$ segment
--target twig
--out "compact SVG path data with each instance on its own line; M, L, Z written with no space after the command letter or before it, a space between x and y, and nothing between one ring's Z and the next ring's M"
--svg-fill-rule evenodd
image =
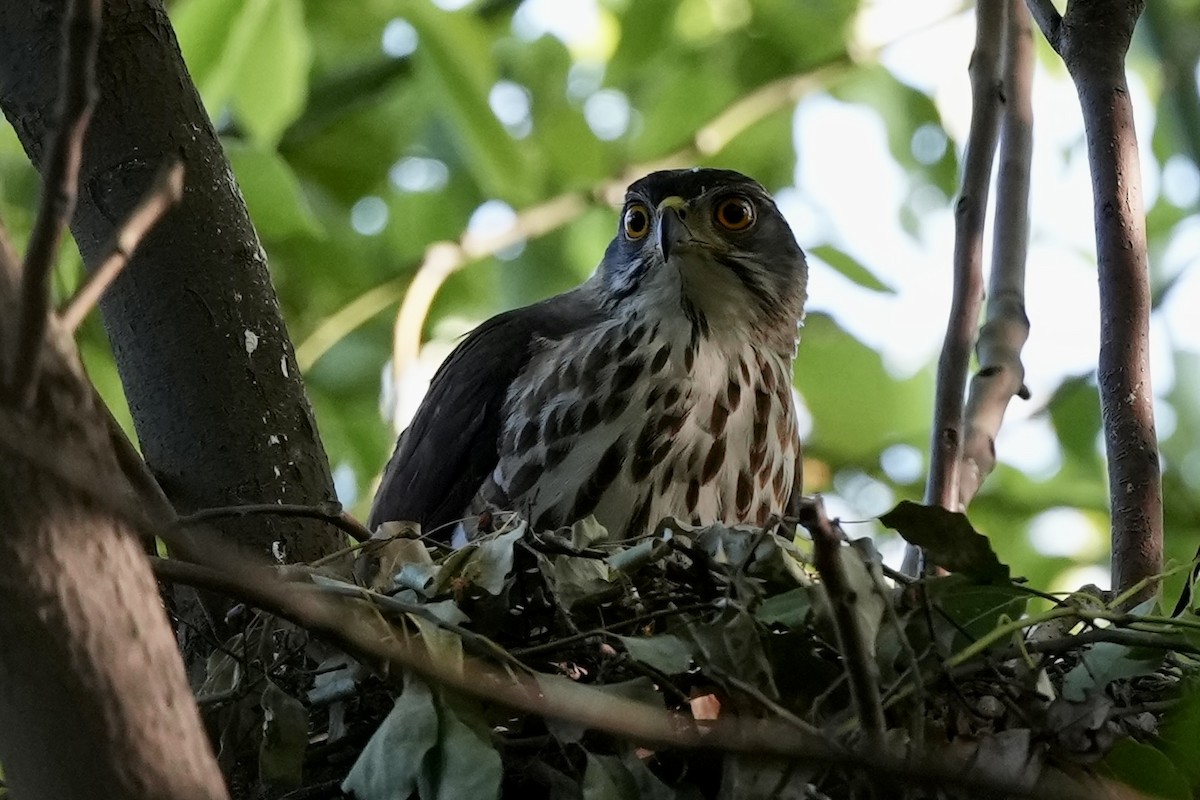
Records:
M342 509L339 504L332 502L315 506L300 504L252 504L207 508L179 517L176 521L177 526L188 526L220 519L261 515L308 518L324 521L338 528L360 543L370 540L372 534L365 527Z
M969 357L976 334L983 295L982 255L984 226L993 158L997 139L1000 97L1000 52L1003 39L1006 0L980 0L976 8L976 41L969 68L972 96L972 114L964 161L961 192L955 208L955 234L952 301L946 333L938 363L931 448L931 460L925 495L925 503L959 511L958 466L963 440L963 404ZM905 571L915 575L920 571L920 550L910 546L906 552Z
M65 335L72 335L126 265L143 237L151 230L161 216L182 198L184 174L183 162L177 157L164 164L157 173L150 187L120 228L116 231L109 249L109 254L95 269L91 270L85 282L65 305L59 315Z
M1108 466L1112 548L1112 586L1118 593L1161 571L1163 539L1162 491L1148 352L1151 299L1145 223L1134 117L1125 74L1125 58L1143 3L1122 0L1070 1L1062 19L1046 1L1031 3L1031 10L1049 41L1061 56L1076 87L1082 109L1092 183L1100 294L1101 330L1098 375ZM1135 603L1152 595L1158 586L1153 581L1130 599Z
M1025 273L1029 228L1028 210L1033 126L1031 91L1034 51L1029 15L1023 0L1006 0L1009 6L1004 67L1004 110L1002 119L993 238L993 250L985 321L976 345L979 368L971 381L965 413L966 435L959 470L959 502L965 509L996 464L995 441L1008 405L1014 396L1027 398L1021 352L1029 333L1029 322L1025 309Z
M842 561L842 542L825 513L820 497L804 500L800 510L800 523L812 534L814 562L825 587L833 612L838 648L844 659L853 701L860 722L870 742L881 745L886 725L879 691L877 666L870 654L864 634L859 625L855 606L858 601L857 593L851 586Z
M37 379L50 306L51 277L62 235L74 211L84 136L98 95L95 83L95 59L98 51L102 0L70 0L64 22L62 66L60 76L60 101L56 109L57 121L48 146L41 199L22 268L20 320L16 350L11 365L8 388L26 407L32 402L37 386Z
M655 620L683 614L713 610L717 607L713 603L709 602L659 610L628 619L615 622L607 626L584 631L538 645L515 649L510 652L519 657L525 658L545 652L552 652L588 639L600 636L614 636L613 631L619 628L634 627Z

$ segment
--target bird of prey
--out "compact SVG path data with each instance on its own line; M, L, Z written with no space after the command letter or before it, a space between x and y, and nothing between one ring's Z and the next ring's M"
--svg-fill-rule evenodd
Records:
M491 318L467 336L440 367L414 419L400 437L374 501L369 527L393 520L420 523L424 532L453 528L456 521L492 508L522 512L536 530L553 530L593 514L614 539L641 536L667 516L696 524L764 523L784 511L799 482L799 446L792 390L793 365L806 295L807 269L804 255L773 200L759 183L737 172L710 168L653 172L629 186L615 236L593 276L572 291Z

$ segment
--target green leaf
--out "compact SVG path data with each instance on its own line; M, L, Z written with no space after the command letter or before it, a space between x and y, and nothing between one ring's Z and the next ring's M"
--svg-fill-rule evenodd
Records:
M895 530L907 541L923 548L933 562L952 572L962 574L980 583L1003 583L1010 579L1009 568L1000 562L986 536L975 531L964 514L949 511L940 507L923 505L906 500L899 503L895 508L878 517L884 525Z
M430 656L431 661L442 671L456 675L462 675L464 659L462 640L458 635L441 627L434 622L410 613L408 617L416 624Z
M1179 704L1168 713L1160 728L1159 737L1163 751L1185 778L1192 790L1200 789L1200 760L1196 756L1196 743L1200 741L1200 682L1192 678L1185 685L1185 690Z
M210 115L214 117L227 101L242 59L263 16L268 10L268 0L181 0L171 7L171 21L189 72L203 99Z
M692 663L692 647L677 635L663 634L648 637L622 636L617 637L634 660L644 663L668 676L686 672Z
M441 106L449 113L454 133L464 139L471 171L488 193L512 202L523 202L529 194L524 190L527 164L518 144L491 111L488 96L496 78L489 54L491 47L486 32L477 18L467 14L442 12L423 0L406 6L406 18L418 32L421 42L413 57L417 74L442 101Z
M1109 642L1096 642L1084 652L1079 663L1063 677L1062 696L1076 702L1084 700L1089 692L1100 690L1115 680L1150 674L1156 670L1163 660L1163 651L1131 647Z
M421 679L406 673L404 691L396 701L392 710L369 740L341 786L342 790L360 800L393 800L406 799L415 791L424 760L438 742L439 728L438 715L430 689Z
M571 546L577 550L584 550L596 543L608 540L608 530L597 521L594 515L590 515L574 523L571 528Z
M910 378L898 379L891 375L879 354L850 335L825 314L811 313L805 319L795 370L796 383L814 420L814 430L806 446L806 455L845 464L877 463L881 451L896 442L926 443L932 406L933 374L928 368Z
M539 566L549 582L555 598L569 611L582 601L607 591L613 584L609 565L603 560L561 555L549 557L539 557Z
M878 64L856 68L833 87L831 93L840 99L872 107L886 123L889 147L894 159L911 172L922 175L950 197L957 191L957 161L956 150L943 127L940 114L934 101L929 95L903 83L884 67ZM946 139L945 149L933 163L923 163L914 156L912 144L917 131L926 126L935 127Z
M198 699L229 693L241 685L243 677L241 668L243 643L243 635L239 633L230 638L220 650L214 650L207 658L205 681L197 692Z
M638 800L637 790L632 776L618 757L587 753L587 764L582 784L583 800Z
M280 239L297 235L317 237L325 235L322 225L313 212L299 181L286 161L275 152L227 140L224 145L256 229L264 239Z
M254 37L253 45L245 50L232 98L237 117L255 142L274 147L287 127L303 110L307 99L309 70L312 62L312 44L308 37L301 0L270 0Z
M440 691L435 697L439 724L439 740L433 758L427 759L426 766L418 782L420 797L429 800L460 800L465 797L486 800L499 797L502 777L502 767L500 755L491 744L488 727L475 707L466 701L453 700Z
M1172 762L1161 752L1153 747L1130 739L1122 739L1116 743L1101 765L1112 777L1147 796L1169 800L1188 800L1193 797L1188 783ZM1196 756L1193 749L1192 760Z
M846 252L831 245L826 244L809 248L808 253L824 262L843 276L860 286L880 293L895 294L895 289L881 281L864 265Z
M756 687L772 698L778 696L772 669L759 635L760 629L749 614L737 608L728 608L713 623L688 625L680 630L694 645L696 662L706 674L718 681L727 676L737 678Z
M1097 436L1101 428L1100 403L1096 384L1093 376L1066 378L1055 390L1048 404L1049 416L1063 450L1086 465L1099 464L1100 456L1096 449Z
M939 615L934 615L934 625L944 648L956 650L966 646L994 629L1003 619L1016 620L1024 614L1028 601L1029 594L1010 584L983 585L974 583L964 575L956 574L926 580L924 584L929 598L949 619L950 625ZM921 628L927 627L926 622L920 621Z
M259 753L259 777L264 784L281 789L296 788L302 783L304 758L308 742L308 713L303 703L285 692L269 680L260 700L263 713L263 733Z
M792 628L800 627L808 620L813 608L809 589L801 587L766 598L758 607L754 615L757 620L765 624L779 624Z
M481 540L469 563L469 567L463 570L464 575L469 577L471 582L494 596L499 595L505 585L507 577L512 570L513 562L513 550L515 543L524 536L526 529L523 524L511 532Z

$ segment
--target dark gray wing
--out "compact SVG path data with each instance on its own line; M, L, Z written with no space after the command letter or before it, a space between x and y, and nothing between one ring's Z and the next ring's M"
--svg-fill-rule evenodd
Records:
M384 521L418 521L426 532L460 518L480 487L497 464L499 440L502 430L502 409L510 385L525 368L539 341L559 339L595 323L600 314L585 287L530 306L501 314L480 325L459 344L435 374L427 394L409 427L401 434L377 492L368 523L372 530Z

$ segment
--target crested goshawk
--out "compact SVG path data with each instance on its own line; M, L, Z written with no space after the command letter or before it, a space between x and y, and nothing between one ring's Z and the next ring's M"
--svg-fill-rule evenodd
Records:
M654 172L629 186L615 237L595 274L579 287L550 299L492 317L465 338L438 371L415 418L400 437L375 499L369 527L391 520L419 522L426 533L439 528L447 539L454 522L491 508L522 512L537 530L554 529L593 514L614 539L643 535L665 516L693 523L764 523L783 512L799 486L800 453L792 391L792 367L806 294L807 270L804 255L772 199L758 183L732 170L692 169Z

